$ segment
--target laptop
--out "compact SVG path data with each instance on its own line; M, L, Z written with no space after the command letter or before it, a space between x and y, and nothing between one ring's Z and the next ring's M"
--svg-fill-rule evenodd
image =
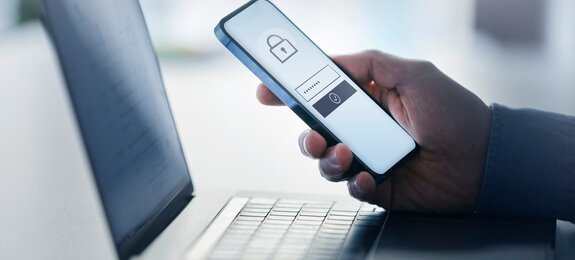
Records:
M233 194L204 191L197 192L192 182L165 91L158 63L138 0L101 0L95 1L73 0L42 0L43 19L56 50L98 191L109 229L109 236L115 247L119 259L321 259L410 258L438 259L470 257L477 259L509 258L532 259L552 259L555 221L488 218L472 216L428 216L390 213L378 207L348 199L319 198L304 195L261 194L256 192Z

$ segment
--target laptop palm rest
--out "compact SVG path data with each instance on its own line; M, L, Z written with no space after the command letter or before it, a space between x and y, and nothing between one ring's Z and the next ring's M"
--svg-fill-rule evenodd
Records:
M372 259L498 259L553 259L556 224L556 220L537 220L466 217L432 217L409 215L397 215L391 214L376 246L371 255Z

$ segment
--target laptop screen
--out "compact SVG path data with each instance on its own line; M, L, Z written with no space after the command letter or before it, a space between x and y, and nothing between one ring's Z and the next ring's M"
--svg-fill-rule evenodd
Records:
M117 247L163 209L186 185L192 185L165 92L157 61L139 4L138 0L102 0L94 1L72 0L44 0L43 5L44 19L58 53L70 96L114 241Z

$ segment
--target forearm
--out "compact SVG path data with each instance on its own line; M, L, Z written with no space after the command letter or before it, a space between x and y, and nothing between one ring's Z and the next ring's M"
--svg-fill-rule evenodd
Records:
M527 109L511 109L498 105L493 105L491 132L482 188L477 208L479 214L494 214L554 218L575 221L575 118L557 114Z

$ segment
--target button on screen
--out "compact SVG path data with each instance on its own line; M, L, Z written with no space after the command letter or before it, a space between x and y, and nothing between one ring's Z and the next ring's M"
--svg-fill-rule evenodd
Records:
M346 81L342 81L339 85L325 95L312 106L325 118L326 117L353 95L357 91Z

